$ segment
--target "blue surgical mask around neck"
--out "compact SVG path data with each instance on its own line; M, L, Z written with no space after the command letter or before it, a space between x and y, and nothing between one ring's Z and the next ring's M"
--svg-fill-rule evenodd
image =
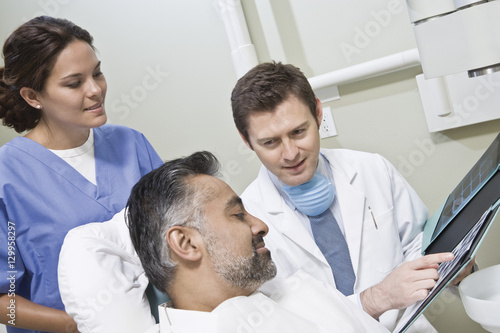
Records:
M283 185L283 189L296 209L309 216L316 216L321 214L329 208L333 201L335 196L334 187L327 177L318 172L316 172L311 180L303 184L294 186Z

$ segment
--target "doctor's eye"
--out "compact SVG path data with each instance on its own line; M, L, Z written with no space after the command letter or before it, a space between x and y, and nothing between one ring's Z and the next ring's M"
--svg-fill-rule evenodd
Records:
M271 139L266 141L262 144L265 146L270 146L276 142L276 139Z
M296 129L298 130L294 130L292 134L294 135L298 135L302 134L305 130L306 129Z

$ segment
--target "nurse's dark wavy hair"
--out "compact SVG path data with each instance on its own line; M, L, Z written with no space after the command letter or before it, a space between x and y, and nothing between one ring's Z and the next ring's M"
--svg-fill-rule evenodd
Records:
M274 112L278 106L292 96L297 98L308 106L317 123L316 112L316 97L307 79L300 69L290 64L283 64L280 62L269 62L257 65L240 78L233 89L231 96L231 102L234 122L238 130L250 145L248 130L248 119L251 114L259 112Z
M190 181L193 176L200 175L217 176L220 168L220 164L214 155L209 152L201 151L187 157L168 161L160 167L143 176L133 188L127 204L127 221L132 241L149 281L160 291L166 292L174 278L177 264L170 257L170 251L166 238L166 234L169 228L175 225L195 228L205 235L207 229L204 222L204 202L211 197L211 193L201 189L195 183Z
M73 41L80 40L87 42L93 49L93 37L86 31L68 20L45 16L41 16L32 19L19 27L8 37L3 46L4 67L0 69L0 116L3 120L4 125L13 128L18 133L33 129L41 118L41 111L30 106L20 95L20 89L24 87L31 88L38 92L42 92L45 86L46 81L49 76L60 53Z

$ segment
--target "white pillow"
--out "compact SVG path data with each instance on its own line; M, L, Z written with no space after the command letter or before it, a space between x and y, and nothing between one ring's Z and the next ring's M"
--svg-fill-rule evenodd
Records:
M58 270L59 288L66 311L76 322L81 333L91 332L107 332L134 333L143 332L155 324L145 292L148 281L131 241L128 229L125 223L124 210L114 216L112 220L101 223L92 223L72 229L66 236L60 254Z

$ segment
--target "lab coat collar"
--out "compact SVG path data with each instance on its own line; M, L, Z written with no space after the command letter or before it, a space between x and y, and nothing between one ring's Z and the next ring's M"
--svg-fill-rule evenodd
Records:
M359 262L363 221L365 202L365 197L364 193L353 186L357 175L357 170L337 155L336 150L326 149L321 149L321 153L328 159L332 171L344 225L345 235L348 245L355 275L357 274ZM282 218L275 219L274 227L280 232L320 260L326 264L326 260L315 243L313 237L303 237L307 230L296 219L295 213L291 209L287 209L287 204L280 195L269 176L267 169L263 165L259 172L259 178L263 179L261 191L262 191L262 197L266 198L263 203L266 212L272 215L284 214Z
M313 255L327 265L329 265L317 246L312 237L304 237L308 232L302 224L298 221L295 214L295 210L290 208L280 194L270 177L267 169L263 165L259 172L259 178L262 180L261 185L261 197L265 199L263 203L265 211L269 214L277 217L273 219L273 224L270 228L270 233L274 226L276 231L282 234Z
M273 215L283 213L286 203L281 197L277 188L276 188L269 175L269 171L262 165L260 169L258 177L264 180L263 185L262 192L262 197L266 198L263 203L266 212Z
M350 184L353 182L357 174L357 170L353 168L350 164L345 163L342 159L337 158L336 150L320 148L320 153L326 157L334 173L334 179L337 183L337 178L341 177Z
M352 263L355 274L357 274L358 269L361 246L362 231L365 205L365 197L364 193L353 186L358 171L341 158L338 157L335 150L321 149L321 153L324 154L329 161L332 168L333 174L338 195L339 204L345 231L345 236L349 249Z

